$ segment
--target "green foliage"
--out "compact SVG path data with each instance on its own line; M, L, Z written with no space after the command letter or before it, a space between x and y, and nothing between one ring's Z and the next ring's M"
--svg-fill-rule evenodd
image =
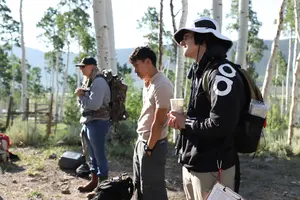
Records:
M175 82L175 72L171 69L164 68L163 71L163 72L167 77L174 85Z
M142 31L147 33L143 36L146 40L147 39L149 47L151 47L158 56L158 48L159 40L158 42L159 32L159 19L158 17L159 15L155 7L148 7L148 8L141 20L137 20L138 24L137 28L142 30ZM164 44L172 44L172 34L170 31L166 31L166 27L163 23L163 38ZM163 46L163 50L164 54L168 55L172 55L172 51L174 54L174 47L171 45L168 50L165 46Z
M295 135L292 141L292 145L288 145L287 142L287 130L276 131L268 132L268 131L264 134L264 138L261 141L260 145L262 150L258 153L261 155L265 156L284 157L284 158L293 156L298 155L299 157L300 153L300 138L299 129L295 129Z
M32 97L36 99L41 96L45 96L45 92L46 92L45 88L41 85L41 76L42 78L41 72L41 68L37 67L33 67L35 68L30 69L30 75L28 79L28 90L32 96Z
M65 124L70 125L75 125L79 123L80 116L79 107L77 103L77 98L74 92L76 88L76 81L77 77L75 74L72 76L68 76L67 82L68 88L69 92L70 91L69 95L68 92L66 96L66 101L64 105L65 107L64 115L64 119L63 120Z
M122 121L114 127L111 128L111 133L112 139L110 143L108 145L108 151L109 155L116 157L125 157L127 158L132 157L135 139L137 138L136 127L137 129L137 123L130 120L125 120L127 121Z
M204 9L202 13L198 13L197 15L201 17L211 17L212 14L210 10L206 9Z
M285 58L281 50L277 51L276 59L275 61L277 66L276 67L277 71L278 71L276 75L273 79L273 84L277 86L281 86L282 82L283 81L285 80L287 68L287 63Z
M126 75L125 82L127 84L128 88L126 98L126 109L129 115L129 120L134 121L132 122L137 122L138 118L139 118L142 107L142 89L135 86L134 85L134 81L130 75Z
M277 132L282 131L287 129L288 122L288 118L285 116L281 115L280 111L280 107L278 103L276 103L276 99L272 98L270 98L271 104L270 104L271 106L268 113L267 118L267 126L266 128L268 132Z
M125 63L121 66L119 62L117 64L117 68L119 76L124 77L127 75L125 74L131 74L132 70L132 68L128 67L129 66Z
M12 17L11 14L11 10L7 7L6 2L6 0L0 0L0 45L5 45L12 44L13 41L16 44L14 45L20 46L19 43L20 35L19 26L19 22L15 21Z
M285 15L283 23L283 33L284 35L288 35L293 34L291 33L295 31L295 24L294 7L294 0L288 0L285 9Z
M253 79L255 80L259 77L255 70L256 64L257 63L262 59L263 55L263 51L267 49L267 47L264 43L262 39L258 38L258 33L262 23L258 20L256 12L252 10L252 0L250 0L249 3L249 16L248 37L248 41L246 58L246 62L248 70ZM238 8L239 4L238 0L232 0L231 8L230 12L227 16L227 18L229 17L234 21L228 25L227 30L233 30L238 31L239 27L239 19Z
M37 126L34 125L34 121L23 121L19 119L15 119L13 125L7 129L6 133L10 138L13 145L22 146L38 146L44 143L45 139L45 128L43 125L37 124Z
M287 144L287 135L286 131L283 130L279 131L265 132L264 137L261 141L261 142L260 146L263 147L262 153L261 151L260 154L266 156L285 157L291 155L292 151L292 147Z
M80 117L79 106L77 104L77 98L72 94L74 96L68 95L70 96L65 99L67 99L64 105L65 107L64 118L63 120L65 124L70 125L78 124L79 122Z
M80 133L82 127L81 126L78 120L77 123L77 124L68 125L62 124L58 124L58 128L57 129L56 134L54 134L50 135L49 142L50 144L55 145L59 142L63 142L64 145L68 145L70 146L77 145L81 144Z

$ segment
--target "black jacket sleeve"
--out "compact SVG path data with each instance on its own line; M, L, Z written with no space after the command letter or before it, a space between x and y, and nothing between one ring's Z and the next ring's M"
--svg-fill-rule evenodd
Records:
M237 69L226 63L221 65L210 73L208 80L209 80L208 89L209 87L208 96L209 100L211 104L211 109L209 113L209 117L205 119L187 119L185 125L186 130L192 130L191 133L211 137L220 137L224 136L229 133L233 133L237 126L242 108L243 106L240 99L240 95L244 95L243 87L243 83Z

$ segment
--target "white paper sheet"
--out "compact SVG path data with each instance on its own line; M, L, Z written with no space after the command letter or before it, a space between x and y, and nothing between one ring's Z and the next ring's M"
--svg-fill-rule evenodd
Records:
M229 188L226 187L219 183L216 183L213 188L208 197L207 196L207 200L246 200L238 194L233 191Z

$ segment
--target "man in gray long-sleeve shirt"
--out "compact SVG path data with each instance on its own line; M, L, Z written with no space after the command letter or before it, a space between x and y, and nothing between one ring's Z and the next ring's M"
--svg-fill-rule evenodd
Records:
M88 151L90 156L91 164L92 179L86 186L81 186L77 189L81 192L90 192L94 190L101 181L107 179L108 175L108 165L106 157L105 146L105 138L110 126L109 121L110 117L109 112L109 105L111 94L110 89L108 84L104 78L100 76L100 72L97 66L96 60L93 58L83 58L80 64L75 65L82 71L85 80L82 88L77 88L75 92L79 99L78 100L80 106L80 110L81 114L80 123L83 125L82 130L83 136L87 142Z

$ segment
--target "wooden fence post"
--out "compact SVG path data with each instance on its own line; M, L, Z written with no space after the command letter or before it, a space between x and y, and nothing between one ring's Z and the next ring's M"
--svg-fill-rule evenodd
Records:
M26 98L26 109L25 114L25 118L28 122L29 112L29 98Z
M35 102L34 109L34 125L35 123L34 127L35 125L35 129L36 131L37 123L37 114L38 110L37 112L37 106L38 106L37 102Z
M11 95L9 98L9 102L7 112L7 116L5 129L7 129L9 127L10 119L12 112L12 108L13 98Z
M52 113L53 101L53 93L51 93L50 100L50 105L48 115L47 131L46 132L47 137L49 137L49 136L51 133L52 117Z

